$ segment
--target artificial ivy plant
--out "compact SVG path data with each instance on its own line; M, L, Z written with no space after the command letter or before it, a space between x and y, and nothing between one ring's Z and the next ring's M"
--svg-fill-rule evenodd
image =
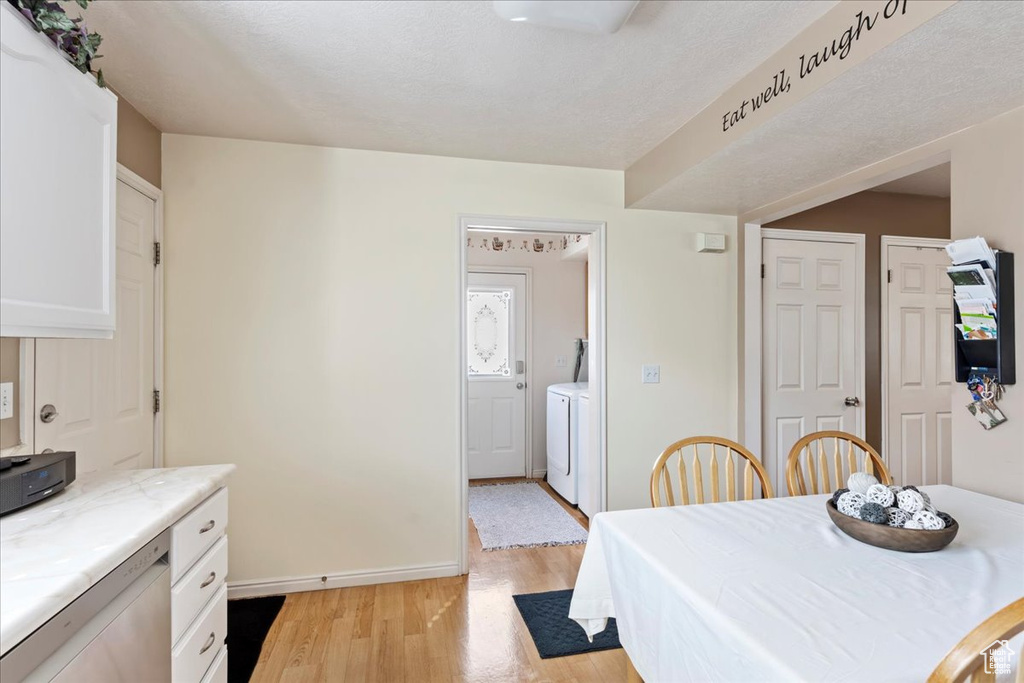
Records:
M69 18L63 8L56 2L41 0L7 0L24 16L28 19L37 32L43 33L65 54L70 62L82 73L90 73L92 60L101 56L96 53L103 38L97 33L89 33L82 18ZM101 69L95 73L99 87L106 87ZM91 0L74 0L81 8L86 9Z

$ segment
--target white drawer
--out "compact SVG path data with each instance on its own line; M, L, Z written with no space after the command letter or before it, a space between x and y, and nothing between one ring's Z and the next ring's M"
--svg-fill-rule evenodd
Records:
M176 643L186 629L223 584L228 570L228 541L226 536L222 536L201 558L171 589L171 621L172 643Z
M227 586L221 586L217 593L201 614L194 624L190 627L172 652L172 680L176 683L195 683L201 680L218 654L225 641L227 629Z
M227 660L228 654L228 647L224 645L217 656L206 675L202 680L202 683L228 683L228 664Z
M222 488L173 526L170 551L171 579L173 585L193 565L198 558L222 536L226 528L228 519L228 492L226 488Z

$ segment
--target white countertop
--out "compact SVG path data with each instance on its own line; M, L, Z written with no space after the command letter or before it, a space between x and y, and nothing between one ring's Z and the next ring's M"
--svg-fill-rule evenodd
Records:
M225 484L228 477L235 469L234 464L181 468L94 472L81 474L69 488L53 498L0 519L0 654L7 652L148 542Z

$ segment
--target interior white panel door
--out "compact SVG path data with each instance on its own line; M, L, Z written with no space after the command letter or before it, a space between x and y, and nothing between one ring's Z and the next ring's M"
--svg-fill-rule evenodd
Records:
M896 481L902 485L951 484L951 399L953 383L952 314L952 284L946 274L949 261L944 249L888 245L887 256L891 278L888 284L887 323L887 361L886 442L882 453Z
M468 395L469 413L468 436L469 478L517 477L528 476L526 461L526 394L525 387L526 329L526 276L521 274L471 273L468 279L467 304L467 347L469 390Z
M785 466L789 450L799 438L814 431L841 430L863 436L863 406L846 405L846 398L863 400L860 365L856 335L864 333L858 327L858 285L856 244L844 243L766 238L762 241L764 270L763 287L763 462L772 476L776 491L785 491Z
M154 384L154 282L153 250L156 210L155 201L120 181L117 196L117 263L116 296L117 327L112 340L58 339L38 339L36 351L36 449L72 450L77 452L77 468L82 471L116 468L148 468L154 465L154 417L152 399ZM46 404L52 405L58 413L52 421L45 422L40 414Z

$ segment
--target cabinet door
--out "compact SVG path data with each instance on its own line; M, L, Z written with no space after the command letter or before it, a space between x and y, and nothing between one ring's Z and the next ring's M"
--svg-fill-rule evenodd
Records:
M115 325L114 309L116 152L116 97L70 65L47 39L34 31L6 1L0 7L0 231L0 336L111 338Z

